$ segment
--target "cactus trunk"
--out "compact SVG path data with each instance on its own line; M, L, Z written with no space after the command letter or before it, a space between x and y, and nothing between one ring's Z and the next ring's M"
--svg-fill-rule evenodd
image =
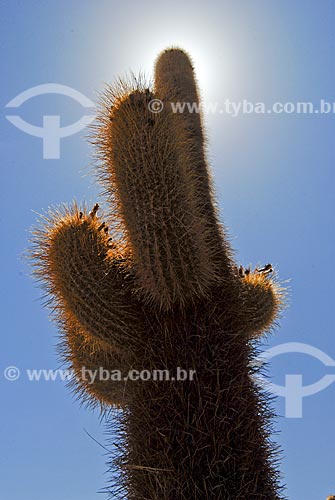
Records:
M262 499L273 500L281 498L277 480L277 473L272 463L275 453L273 446L269 443L268 411L264 399L250 374L249 364L254 355L253 348L245 342L242 330L238 336L236 330L231 329L224 313L227 302L222 303L222 290L218 289L209 303L201 304L187 312L173 312L164 318L161 333L164 342L153 343L150 347L150 360L146 365L151 369L159 367L169 369L174 376L177 367L195 371L193 380L158 382L144 382L137 387L136 397L129 406L126 419L127 439L127 452L123 455L124 483L128 490L128 498L132 500L154 499L158 500L215 500L258 500ZM219 299L222 305L213 313ZM164 347L164 359L161 353Z

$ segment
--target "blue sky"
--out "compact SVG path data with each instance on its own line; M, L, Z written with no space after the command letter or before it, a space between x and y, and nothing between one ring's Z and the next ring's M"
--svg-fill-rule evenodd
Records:
M277 101L335 101L335 4L331 1L226 1L186 2L81 0L37 1L1 1L2 65L1 120L1 223L5 236L0 249L2 256L2 338L0 358L0 385L2 408L0 415L1 468L0 496L5 500L89 500L102 497L98 493L107 483L104 451L85 433L84 428L103 444L105 428L99 424L99 414L78 407L61 382L29 382L24 375L26 368L58 368L55 350L56 332L39 300L41 294L31 280L22 255L28 244L29 230L41 210L74 198L94 203L99 192L90 173L91 153L84 131L62 140L60 159L43 160L41 139L22 133L5 118L9 114L17 114L27 121L40 126L44 115L61 115L62 125L72 124L83 115L83 108L68 97L53 95L35 97L14 111L4 106L22 91L41 84L56 83L70 86L94 101L106 82L132 69L150 74L156 54L167 45L180 45L193 55L203 99L207 102L240 101L264 101L268 106ZM320 349L331 357L335 358L333 281L334 225L334 114L313 115L285 114L246 114L235 117L218 113L205 115L210 160L220 207L239 261L244 264L273 262L277 267L281 278L290 281L290 304L276 334L263 344L264 349L288 342L301 342ZM285 418L284 398L276 400L278 440L283 450L282 471L290 500L323 500L334 491L335 383L303 401L303 418ZM284 385L285 375L301 374L305 385L317 382L326 374L335 375L335 367L327 367L312 357L297 353L281 355L271 360L269 372L274 383ZM4 380L4 369L10 365L18 367L23 375L15 382Z

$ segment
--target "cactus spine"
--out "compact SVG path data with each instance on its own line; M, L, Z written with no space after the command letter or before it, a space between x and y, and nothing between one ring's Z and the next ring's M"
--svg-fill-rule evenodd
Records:
M170 101L200 103L192 65L186 53L179 49L169 49L162 53L156 63L154 89L149 89L141 82L121 83L106 90L95 135L99 159L98 174L110 207L107 227L97 214L97 205L90 213L76 205L51 213L35 234L34 258L37 277L45 284L62 334L61 353L80 376L83 367L92 370L102 368L127 374L129 370L168 370L174 374L177 367L195 371L195 378L182 381L87 381L80 377L75 389L85 400L123 409L117 431L124 445L113 463L120 471L115 485L111 487L112 497L133 500L278 500L282 498L276 466L276 451L269 439L269 412L266 397L254 383L251 362L255 355L254 339L270 329L282 306L283 293L270 274L271 266L252 271L235 265L225 231L218 222L205 156L204 139L200 115L195 113L176 114L171 111ZM149 106L152 99L160 99L165 105L161 113L152 113Z

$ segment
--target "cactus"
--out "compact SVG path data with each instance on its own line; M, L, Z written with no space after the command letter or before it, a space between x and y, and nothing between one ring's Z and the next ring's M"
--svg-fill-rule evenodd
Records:
M257 386L253 376L257 370L251 362L256 357L257 339L265 332L270 330L282 307L283 291L273 275L271 265L253 271L234 264L225 228L219 224L205 154L204 138L200 113L173 113L169 102L200 102L191 61L184 51L174 48L163 52L156 62L154 88L148 89L142 79L116 83L105 91L94 136L99 161L97 171L109 209L103 221L96 205L91 212L74 204L49 213L35 232L33 255L36 275L44 285L61 332L61 354L71 365L77 375L74 389L83 399L104 409L117 408L118 425L115 431L122 445L112 459L113 476L112 497L133 500L262 500L279 500L282 496L277 467L277 449L270 440L270 416L267 397ZM160 369L175 374L177 367L192 371L194 376L183 380L124 380L131 369L150 371ZM90 370L120 370L121 380L96 380L92 383L83 376L83 368ZM152 99L160 99L164 106L160 113L152 113L151 106Z

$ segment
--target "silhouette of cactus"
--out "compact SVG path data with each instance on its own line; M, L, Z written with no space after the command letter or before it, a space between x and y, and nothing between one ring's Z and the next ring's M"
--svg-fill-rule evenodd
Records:
M270 329L282 306L284 293L273 278L271 265L253 271L235 265L225 231L218 222L206 160L200 113L172 113L170 102L200 103L190 58L180 49L168 49L156 61L154 89L147 89L143 81L120 82L105 91L94 138L99 156L98 174L110 207L104 222L98 217L98 204L91 212L74 204L49 214L35 234L34 256L37 276L48 290L51 306L62 333L61 353L77 373L76 390L86 401L100 403L104 408L123 407L117 412L118 424L115 430L121 445L111 463L119 472L111 487L112 497L133 500L253 500L273 500L282 498L276 466L276 449L269 439L271 414L266 396L256 385L253 376L258 369L251 363L257 353L254 339ZM175 376L177 367L194 371L195 375L184 380L124 380L131 369L140 371L167 370ZM120 370L121 380L96 380L92 383L83 376L83 368L90 370ZM160 113L151 111L153 99L160 99L164 106Z

